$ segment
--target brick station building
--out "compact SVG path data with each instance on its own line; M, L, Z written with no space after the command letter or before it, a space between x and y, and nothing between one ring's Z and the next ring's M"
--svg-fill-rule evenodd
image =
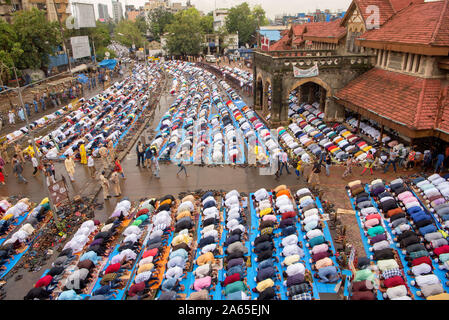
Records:
M270 52L256 52L255 62L261 54L266 61L269 54L276 63L283 57L286 64L285 56L299 56L311 56L306 52L314 52L314 55L354 59L365 58L369 60L368 67L354 71L354 67L340 64L341 74L335 75L333 79L321 75L321 69L331 69L325 62L320 69L320 77L303 80L298 91L298 96L301 102L313 102L309 97L320 96L311 92L324 88L332 93L326 99L319 101L328 121L343 122L347 116L352 115L362 121L370 121L383 133L389 134L407 143L443 144L449 141L449 0L430 1L418 0L353 0L343 18L332 22L311 23L291 26L290 30L284 33L282 38L270 47ZM262 101L255 96L255 105ZM257 85L257 68L255 67L255 80ZM317 50L321 50L322 54L316 54ZM373 6L379 10L373 12ZM300 57L293 61L302 61Z

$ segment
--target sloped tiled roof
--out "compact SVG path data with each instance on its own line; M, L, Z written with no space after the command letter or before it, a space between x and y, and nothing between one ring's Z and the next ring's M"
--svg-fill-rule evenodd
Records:
M378 29L369 30L360 36L359 40L388 42L393 43L445 46L449 46L449 11L448 4L449 0L444 0L413 5L406 8L395 15Z
M340 26L341 20L342 19L338 19L330 22L320 22L310 23L303 25L306 27L306 31L303 35L304 37L327 38L335 38L339 39L346 34L346 28Z
M385 118L401 123L415 130L420 130L433 129L435 124L438 105L438 99L441 89L441 81L438 79L427 79L374 68L352 81L342 89L335 94L337 98L380 115Z
M442 109L442 113L440 118L436 125L437 129L449 134L449 85L445 85L447 86L442 90L442 97L441 101Z
M284 35L281 39L270 46L269 51L275 51L290 50L291 48L289 44L288 45L289 39L288 33L287 35Z

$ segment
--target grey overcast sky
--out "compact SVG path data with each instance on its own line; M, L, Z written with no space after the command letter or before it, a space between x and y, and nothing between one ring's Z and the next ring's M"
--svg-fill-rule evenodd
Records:
M317 9L329 9L334 10L341 9L346 10L351 2L351 0L246 0L252 6L259 4L264 8L269 18L273 19L275 15L282 14L294 14L300 12L305 12L314 11ZM191 0L191 3L198 9L206 13L207 13L215 9L215 4L217 8L229 8L244 2L243 0ZM100 3L107 4L111 16L112 14L112 4L111 0L76 0L76 2L91 3L95 4ZM124 6L125 4L138 6L143 6L146 1L144 0L120 0ZM172 2L180 2L185 4L187 0L172 0ZM97 15L97 5L95 5L95 11Z

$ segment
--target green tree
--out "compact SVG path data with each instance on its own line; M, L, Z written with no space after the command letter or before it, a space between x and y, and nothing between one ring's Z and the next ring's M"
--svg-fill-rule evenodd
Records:
M146 35L149 28L149 27L145 18L146 17L140 16L139 15L136 19L135 24L136 26L139 30L144 37Z
M238 32L239 36L239 44L245 44L250 42L251 38L255 31L255 23L254 18L251 13L251 10L247 2L245 2L237 6L231 8L227 17L226 18L226 28L229 33L234 34Z
M174 19L174 15L170 12L166 10L163 8L156 8L149 13L150 26L149 27L151 33L156 41L160 41L161 36L166 32L166 29L168 25L172 23Z
M239 37L239 44L243 45L254 42L256 29L260 26L268 24L264 9L260 5L256 5L252 10L246 2L245 2L237 6L231 8L227 17L226 18L226 28L229 33L238 33Z
M114 34L115 32L114 38L120 43L125 46L130 47L134 44L138 48L143 46L145 40L135 23L125 20L121 20L118 24L115 29Z
M108 29L108 25L105 23L97 20L96 23L96 27L94 28L87 28L89 29L88 34L91 40L95 42L95 48L106 47L111 43L111 36Z
M175 15L173 23L167 26L167 31L168 33L166 49L170 52L171 55L197 55L202 49L202 44L204 41L204 31L201 25L201 16L196 8L191 8L179 12Z
M3 20L0 20L0 79L4 82L8 81L13 75L13 70L9 68L13 67L20 58L24 51L21 49L21 45L18 41L17 35L15 31L12 26Z
M265 10L263 9L261 5L255 5L253 9L252 10L252 16L253 16L257 26L259 27L268 25L269 23L268 19L267 19Z
M207 15L202 17L201 16L200 24L202 29L204 33L209 34L214 33L214 31L213 24L214 20L213 16Z
M97 60L98 61L103 61L101 60L105 59L105 53L108 52L110 53L110 55L108 59L112 59L116 57L117 56L115 51L112 50L105 47L101 47L96 50Z
M61 39L59 30L59 26L57 22L49 22L47 21L45 12L34 8L35 9L29 10L19 11L13 14L12 26L15 31L17 38L23 53L18 61L16 61L16 65L19 69L34 68L41 68L48 65L49 54L52 54L55 47L61 44Z

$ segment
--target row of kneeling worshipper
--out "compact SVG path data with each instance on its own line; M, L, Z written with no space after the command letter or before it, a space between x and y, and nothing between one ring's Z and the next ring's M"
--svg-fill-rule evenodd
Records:
M83 222L71 240L68 241L59 254L57 258L52 264L52 268L46 271L41 279L29 293L26 299L34 299L36 294L49 294L51 299L66 300L97 299L102 300L110 299L113 294L112 286L107 290L103 288L104 293L95 298L91 297L94 293L89 292L89 289L96 283L98 278L102 276L105 271L99 267L108 260L109 255L113 253L113 248L114 244L125 224L130 222L129 215L131 208L131 204L128 200L124 200L117 204L115 212L119 209L119 215L111 216L103 225L97 220L90 220ZM110 272L117 266L113 264L111 268L107 269L106 273Z
M224 203L226 212L226 222L225 229L226 238L223 246L225 255L223 260L225 272L224 279L221 285L223 289L222 296L227 300L250 300L251 296L247 278L248 274L247 270L250 257L248 247L249 238L247 224L248 219L243 202L247 202L237 190L232 190L226 194Z
M441 249L443 253L448 242L435 227L430 215L424 211L418 200L406 187L402 179L393 180L388 188L383 182L379 179L373 181L369 187L370 194L359 193L357 197L358 201L357 205L364 218L365 234L370 238L371 250L375 254L371 257L377 261L377 265L381 272L381 289L384 293L385 298L397 300L411 299L412 295L407 283L412 286L419 285L416 295L431 299L444 299L446 295L438 276L432 273L433 268L428 249L437 246L437 254ZM388 235L390 231L391 238L402 251L397 252L391 244ZM367 204L371 197L377 201L377 205L381 210ZM400 267L402 263L411 268L406 274ZM410 280L414 276L418 281ZM380 216L379 211L385 216ZM420 280L425 278L427 282Z
M353 276L350 291L350 300L374 300L378 299L405 300L411 300L413 296L407 284L407 278L399 255L392 242L384 221L370 194L380 195L384 196L385 189L379 186L378 181L376 181L369 187L368 192L360 191L364 188L359 179L348 184L348 189L353 190L357 195L351 194L354 199L357 215L359 215L363 230L361 230L367 238L370 252L368 256L358 258L356 272ZM383 294L379 295L378 290Z
M48 198L44 198L39 205L35 206L28 198L22 198L14 205L12 205L4 199L1 204L4 212L0 223L3 233L0 239L0 278L3 278L18 262L31 246L33 240L38 238L41 233L42 228L46 225L50 217L50 208Z
M222 222L224 218L220 212L220 206L213 192L209 191L202 195L200 205L201 212L200 217L200 221L197 233L198 238L195 259L192 273L193 279L187 300L212 300L217 289L220 264L218 258L218 256L223 254L222 248L219 244L223 230Z
M182 280L186 278L188 271L192 266L196 247L194 243L194 236L196 232L196 226L194 222L198 215L198 200L192 195L188 195L181 199L180 204L172 211L174 219L167 220L167 225L172 222L174 229L174 234L170 244L168 255L166 258L166 264L159 295L156 299L161 300L175 300L180 299L184 300L186 297L186 286L181 284ZM168 219L168 210L165 214Z
M416 193L420 194L424 199L430 211L434 213L435 216L438 220L442 228L448 231L449 229L449 181L444 177L439 174L433 174L426 178L419 176L416 178L412 178L411 181Z

